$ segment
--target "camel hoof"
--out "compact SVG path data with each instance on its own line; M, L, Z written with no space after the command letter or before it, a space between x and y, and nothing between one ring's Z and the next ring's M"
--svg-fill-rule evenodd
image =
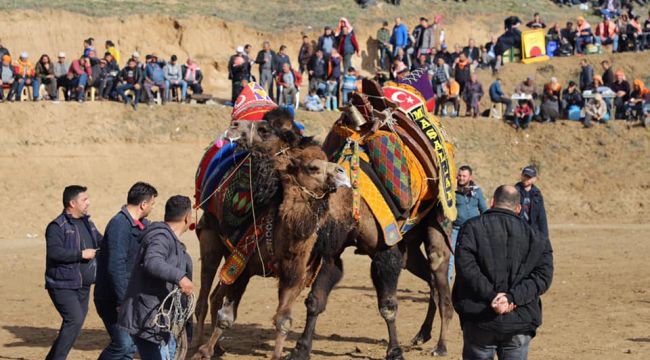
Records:
M429 334L423 334L421 330L411 341L411 345L414 346L425 344L427 342L431 339L431 335Z
M211 359L214 352L206 345L201 345L203 346L200 346L197 352L193 355L191 359L194 360L209 360Z
M403 356L403 352L401 348L399 347L398 347L390 350L387 354L385 358L385 360L405 360Z
M446 346L444 346L438 345L436 348L431 350L430 353L432 356L437 357L444 357L448 355L448 352Z
M289 355L285 357L285 360L307 360L310 358L309 354L309 350L299 344L298 343L294 349L293 349Z

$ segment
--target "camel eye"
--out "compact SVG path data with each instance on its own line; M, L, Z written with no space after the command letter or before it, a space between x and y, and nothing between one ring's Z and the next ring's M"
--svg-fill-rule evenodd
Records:
M318 166L310 165L308 168L309 171L313 173L315 173L319 171L319 167Z

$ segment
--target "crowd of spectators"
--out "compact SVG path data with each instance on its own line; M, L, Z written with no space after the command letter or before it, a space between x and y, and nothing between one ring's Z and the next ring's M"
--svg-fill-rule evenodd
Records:
M174 98L182 102L190 100L188 89L194 94L201 94L203 90L201 84L203 76L198 64L189 57L184 64L179 63L177 55L172 55L167 62L161 59L154 53L146 55L143 63L138 52L133 52L121 68L121 54L111 40L106 41L104 54L100 57L93 38L84 39L82 54L69 60L64 52L59 52L55 62L46 54L41 55L36 63L32 63L28 52L21 52L17 59L13 59L9 50L5 48L0 39L0 58L2 62L0 69L0 101L41 100L59 101L60 100L84 102L89 94L94 100L101 101L109 100L120 101L132 105L135 110L142 99L151 105L157 98L163 104Z

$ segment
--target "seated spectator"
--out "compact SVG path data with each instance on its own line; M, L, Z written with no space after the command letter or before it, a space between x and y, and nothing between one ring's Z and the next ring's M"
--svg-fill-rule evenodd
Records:
M487 48L483 45L479 46L480 52L480 57L478 63L478 68L482 69L486 69L492 67L492 63L494 59L489 55Z
M506 105L506 110L504 116L511 116L513 108L512 100L503 92L501 84L501 79L497 78L490 86L489 90L490 100L494 103L500 103Z
M398 59L394 59L391 68L391 78L392 80L396 80L402 78L404 73L408 73L408 68L406 64L402 61Z
M108 63L105 58L101 58L97 64L92 66L92 82L89 83L89 87L94 87L97 91L97 100L101 102L104 98L104 93L107 93L106 88L108 84L112 87L113 82L112 79L109 79L110 75L110 71L108 67Z
M54 73L57 83L57 87L63 87L65 91L64 92L64 97L67 102L69 100L68 85L67 73L68 73L70 67L70 63L66 61L66 54L63 52L59 52L57 61L53 65Z
M466 111L465 116L471 116L475 118L480 114L480 108L479 110L480 101L484 94L482 85L478 80L476 74L471 74L470 79L466 84L463 91L462 97L466 104Z
M577 19L577 31L576 44L575 49L577 54L583 54L585 46L589 44L593 43L593 35L591 27L589 23L581 15Z
M560 117L561 111L560 106L561 86L556 78L552 77L550 82L544 86L541 109L541 114L543 122L554 122Z
M105 45L106 52L110 53L112 57L115 61L119 69L119 65L121 61L121 56L120 52L116 48L114 43L110 40L106 40Z
M636 19L630 19L627 14L622 14L619 18L617 24L620 34L619 47L618 51L628 51L632 50L637 51L639 50L640 43L638 39L642 31L641 26Z
M458 82L452 78L446 83L444 94L440 101L436 102L436 107L442 107L442 116L448 116L454 117L459 116L460 106L460 86ZM451 102L453 105L453 112L450 114L447 113L446 108L446 104Z
M566 115L571 107L575 107L582 108L584 104L582 96L575 82L573 81L569 81L568 86L562 93L562 108Z
M327 75L328 69L328 64L323 54L322 50L317 50L315 54L312 57L307 66L309 77L309 92L313 91L321 94L319 95L324 95L326 84Z
M612 69L611 70L611 65L609 61L608 60L604 60L601 62L601 66L603 70L602 78L603 82L604 85L610 87L610 86L615 80L614 73Z
M630 97L631 88L629 83L626 79L624 72L621 70L616 70L614 74L615 76L615 81L609 86L616 95L614 99L614 106L616 110L616 119L624 119L624 113L625 115L624 106L625 104Z
M521 22L518 17L508 17L505 22L505 26L507 30L497 39L497 44L495 47L495 52L497 56L496 64L494 70L497 72L501 64L501 60L504 53L510 49L517 49L521 50L521 32L519 29Z
M428 61L428 58L426 54L420 54L417 59L417 60L413 65L411 70L414 71L418 69L423 69L427 72L430 66L430 65Z
M550 42L555 42L559 45L561 42L561 29L559 24L555 22L548 30L546 35L546 39L547 43Z
M147 94L148 102L150 104L152 104L154 98L152 92L152 87L157 85L161 98L162 104L165 104L168 100L166 96L167 92L166 87L166 83L163 70L161 65L158 61L157 55L151 55L151 59L146 65L145 70L144 87Z
M576 46L576 42L578 35L577 29L575 28L573 23L569 21L566 25L560 32L561 43L559 51L563 56L568 56L568 54L573 54L575 50Z
M650 92L645 86L643 82L639 79L635 79L633 82L633 87L630 96L625 105L625 116L627 120L642 120L644 115L644 104L650 100Z
M47 96L46 94L47 99L54 101L58 100L58 91L56 77L54 73L54 67L50 60L49 56L47 54L43 54L40 58L37 64L35 69L36 77L40 83L45 85Z
M582 59L580 62L580 67L581 69L579 77L579 81L580 91L584 91L590 87L591 87L594 73L592 66L588 63L586 59Z
M484 46L487 52L487 57L482 57L485 63L486 62L491 67L494 69L496 61L496 57L497 57L495 49L496 49L496 45L497 39L495 35L491 33L490 37L490 41L485 44Z
M75 59L71 64L67 76L67 91L71 93L76 90L77 102L83 102L85 97L85 88L90 81L92 76L92 71L88 57L83 56L78 59Z
M535 12L533 18L533 20L527 23L526 26L531 29L542 29L546 28L546 25L541 19L539 12Z
M13 101L13 96L15 80L15 70L11 63L11 56L6 53L2 57L2 62L0 66L0 102L4 101L4 90L8 88L7 100Z
M619 31L617 26L608 16L604 16L602 22L598 24L595 34L595 39L597 44L602 45L607 45L612 44L612 52L616 52L618 49L619 36L618 33Z
M171 55L170 62L166 64L163 70L164 74L165 81L166 97L168 100L171 99L171 91L174 90L178 91L179 87L181 92L181 101L184 101L187 95L187 82L183 81L182 71L182 67L177 61L177 55Z
M182 66L183 79L187 84L188 88L192 90L193 94L202 94L203 92L201 83L203 78L202 72L198 65L193 59L188 57L186 64ZM190 101L188 97L186 101Z
M348 71L343 77L342 90L342 100L343 104L347 104L349 99L349 94L353 92L357 91L357 72L352 66ZM406 69L406 66L402 63L404 67L402 71Z
M650 48L650 11L648 14L648 18L643 22L642 31L641 36L640 34L641 41L640 50L645 50Z
M134 109L136 109L140 99L144 77L142 70L135 59L131 58L128 61L126 66L121 70L118 76L118 85L116 89L117 94L121 97L125 105L131 103ZM132 102L130 98L126 96L126 91L131 90L134 94Z
M325 110L321 99L314 90L310 90L309 95L306 97L305 102L305 107L307 111L320 112Z
M598 122L605 122L608 113L608 109L602 95L598 93L593 98L589 100L585 106L585 116L583 124L585 128L591 128L593 125L593 121Z
M515 127L517 130L522 129L527 129L529 125L532 120L534 112L532 104L530 100L519 100L516 109L515 107L514 122Z
M515 89L515 93L520 94L530 95L535 100L538 96L534 79L532 76L528 76L525 81L524 81L518 85Z
M277 82L282 89L281 97L283 97L285 106L290 106L295 105L295 96L298 92L300 87L301 81L302 80L299 72L294 70L290 67L289 63L284 63L282 67L282 72L277 75Z
M6 55L11 55L8 49L4 47L2 43L2 39L0 37L0 59L1 59Z
M603 0L599 9L598 10L601 15L606 16L610 18L614 18L618 17L621 13L622 8L621 7L621 0Z
M338 111L338 105L339 91L341 76L341 63L342 59L337 50L333 48L330 57L328 61L328 75L326 91L325 95L326 103L326 109Z
M476 44L475 40L470 38L469 41L468 46L467 46L463 48L463 52L467 58L468 60L472 65L474 67L478 66L478 65L480 58L480 50L476 45Z
M451 63L452 66L457 62L463 52L461 47L460 44L454 44L454 51L450 53Z
M99 83L98 87L98 100L102 100L112 98L114 97L114 89L116 82L117 77L120 71L118 63L114 58L112 53L106 52L103 59L101 59L105 61L105 73Z
M40 86L39 81L36 77L34 66L28 61L28 52L22 52L18 60L15 65L15 76L16 80L14 84L15 90L15 100L19 102L24 86L32 86L33 92L32 91L33 101L38 101L39 97Z

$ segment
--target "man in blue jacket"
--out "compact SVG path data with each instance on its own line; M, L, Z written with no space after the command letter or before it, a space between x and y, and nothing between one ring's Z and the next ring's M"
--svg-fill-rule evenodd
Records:
M96 250L102 241L102 237L89 217L88 212L90 202L86 187L77 185L70 185L65 188L63 194L64 211L46 227L46 259L45 286L53 303L63 320L58 335L45 359L48 360L65 360L80 333L87 313L88 307L90 287L95 281L95 273L96 267L95 260Z
M152 210L158 193L154 187L144 182L138 182L131 187L127 196L127 203L109 222L106 228L104 240L97 257L97 284L94 290L94 301L98 315L100 316L112 340L100 355L99 360L111 360L132 359L136 350L135 345L130 335L117 326L117 318L118 310L124 301L134 263L140 244L140 236L150 223L146 218Z
M512 115L513 109L512 100L503 92L501 84L501 79L497 78L489 87L489 92L490 98L493 103L500 103L506 105L506 110L503 116L508 116Z
M545 210L544 201L541 191L534 185L537 179L537 168L533 165L529 165L522 170L521 181L515 185L520 194L521 202L521 207L520 216L533 228L537 230L547 238L549 237L547 218Z
M392 55L394 58L397 54L398 48L403 48L406 52L406 48L408 44L409 38L409 34L407 26L403 24L400 17L395 17L395 23L392 34L390 40L391 45L393 46L393 50Z
M480 187L474 183L473 176L473 170L469 165L464 165L459 168L457 178L456 203L457 213L457 217L452 226L452 248L455 248L459 231L461 227L466 221L483 213L488 209L483 193ZM449 282L451 283L454 267L454 253L451 254L448 273Z

